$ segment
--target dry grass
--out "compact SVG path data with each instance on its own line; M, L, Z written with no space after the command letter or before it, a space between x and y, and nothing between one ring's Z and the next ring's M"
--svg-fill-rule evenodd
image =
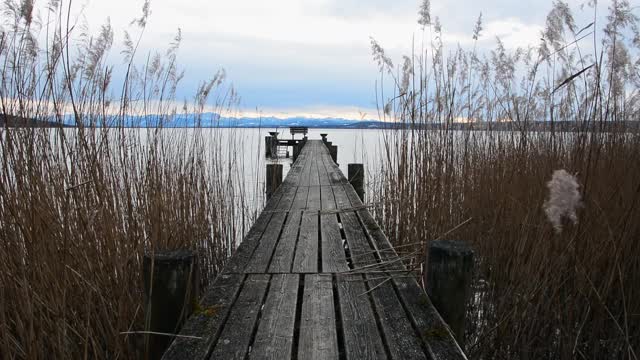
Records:
M545 40L539 47L509 53L499 42L497 49L484 56L459 50L445 58L438 24L424 17L425 37L434 39L425 50L405 59L405 66L395 71L381 47L374 43L373 52L381 67L381 90L389 91L385 81L394 84L393 95L381 98L381 117L404 122L409 130L388 132L385 141L383 179L375 190L384 206L375 213L392 241L404 250L424 248L427 242L472 219L444 237L465 240L473 245L478 259L474 299L468 305L469 324L464 346L471 358L495 359L582 358L590 359L613 358L636 359L640 348L640 241L640 135L638 131L638 23L627 2L612 2L604 33L597 36L592 25L580 35L565 4L556 1L548 19ZM577 176L582 205L577 211L577 224L565 218L558 234L543 209L549 197L548 183L559 168ZM571 40L591 31L599 49L590 56ZM455 121L471 122L462 129L456 128ZM421 262L425 253L413 260Z
M235 151L242 145L233 133L219 129L162 129L176 114L174 102L176 88L181 76L176 64L179 35L164 55L150 55L145 66L137 67L134 62L138 40L128 34L125 55L126 74L121 84L113 87L111 79L114 68L104 63L114 38L108 23L96 36L74 32L73 18L54 1L44 13L43 25L36 21L31 1L8 1L3 4L2 27L0 34L0 64L2 71L0 86L1 117L14 116L58 123L69 121L76 123L79 128L1 128L0 136L0 356L6 359L68 359L75 358L118 359L139 357L143 337L139 335L120 335L121 332L143 330L142 254L160 249L190 248L199 252L203 286L215 276L242 234L248 221L244 185ZM224 85L224 73L199 87L192 105L185 105L183 111L202 115L208 102L221 111L236 106L235 92ZM150 129L131 129L126 127L134 114L157 124ZM146 5L142 15L132 31L142 36L149 9Z

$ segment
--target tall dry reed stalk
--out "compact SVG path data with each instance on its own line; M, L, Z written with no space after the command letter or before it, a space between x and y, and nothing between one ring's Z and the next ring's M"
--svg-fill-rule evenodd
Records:
M637 359L640 343L640 181L639 84L640 21L627 1L612 1L605 24L576 24L567 3L554 1L540 46L510 51L498 40L497 48L487 53L458 49L447 56L442 41L442 27L425 1L419 12L427 44L404 59L404 65L396 68L381 46L372 40L374 58L380 66L380 118L404 123L406 130L388 130L385 139L383 180L374 192L383 205L375 214L394 244L407 252L426 248L428 241L442 237L465 240L475 248L477 260L473 298L468 305L468 325L464 347L471 358L494 359L584 358L589 359L618 358ZM554 172L563 169L577 180L564 188L580 191L569 195L578 205L574 219L564 216L555 227L544 210L551 200L547 186ZM587 46L593 53L587 54L579 39L586 35L594 43ZM480 38L483 24L479 18L472 39ZM412 261L423 262L424 251Z
M134 61L149 12L148 2L131 30L138 35L125 34L125 68L122 81L113 85L114 67L104 62L113 43L113 31L107 22L95 36L81 32L70 15L70 4L51 0L41 19L35 16L33 0L5 1L2 7L2 26L0 33L0 99L2 128L0 132L0 354L4 359L140 358L143 340L140 336L119 334L129 330L144 330L142 282L142 254L148 252L186 247L198 251L203 285L215 277L250 221L238 151L243 146L234 132L221 129L170 129L178 114L174 99L181 75L176 62L180 34L165 53L149 55L144 66L136 66ZM207 103L219 113L236 108L237 94L226 85L223 71L199 87L192 105L185 104L180 112L196 114L196 122L205 121ZM11 123L32 123L51 127L11 128ZM134 121L151 126L133 129Z

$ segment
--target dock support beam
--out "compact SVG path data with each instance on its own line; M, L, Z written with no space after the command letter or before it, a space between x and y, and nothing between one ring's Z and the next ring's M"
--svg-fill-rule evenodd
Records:
M173 334L177 334L187 318L193 311L193 307L199 296L199 275L196 257L190 250L175 250L177 251L156 252L152 254L145 254L143 258L143 269L145 304L145 330L153 332ZM145 339L145 352L151 360L160 359L173 340L172 336L146 334Z
M470 296L474 256L472 249L464 241L438 240L429 242L429 251L426 275L426 291L434 305L444 320L448 324L459 343L464 343L466 304Z
M267 202L275 192L282 182L283 178L283 164L266 164L266 196Z
M364 204L364 165L359 163L352 163L348 165L348 179L350 183L353 187L361 200Z

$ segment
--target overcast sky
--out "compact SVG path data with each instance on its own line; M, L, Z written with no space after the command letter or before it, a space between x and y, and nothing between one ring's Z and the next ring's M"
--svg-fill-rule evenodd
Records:
M183 41L178 58L186 73L178 99L189 98L200 80L211 77L219 68L224 68L242 98L242 107L249 116L256 107L265 115L291 116L308 115L359 118L359 113L366 113L368 118L375 118L375 94L376 66L371 57L369 37L374 37L397 62L402 54L409 54L412 35L421 36L421 28L417 23L420 0L152 0L150 17L143 42L145 49L164 49L176 34L178 28L182 29ZM526 0L444 1L432 0L432 14L440 17L444 30L446 43L453 49L458 44L464 47L472 45L471 33L479 13L483 13L484 29L479 46L487 49L494 45L498 35L508 47L536 45L547 13L552 5L551 0ZM82 15L94 30L109 17L115 31L115 47L112 53L113 62L117 62L124 31L132 19L141 13L142 0L84 0ZM583 1L569 0L570 6L578 12ZM583 25L578 15L578 26Z

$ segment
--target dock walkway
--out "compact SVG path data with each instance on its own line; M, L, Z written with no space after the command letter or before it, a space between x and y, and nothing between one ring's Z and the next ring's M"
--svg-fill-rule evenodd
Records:
M166 360L185 359L465 359L465 356L424 292L406 270L385 236L348 181L334 162L323 142L309 140L301 151L283 183L274 194L222 273L204 294L197 313L191 316L164 356Z

